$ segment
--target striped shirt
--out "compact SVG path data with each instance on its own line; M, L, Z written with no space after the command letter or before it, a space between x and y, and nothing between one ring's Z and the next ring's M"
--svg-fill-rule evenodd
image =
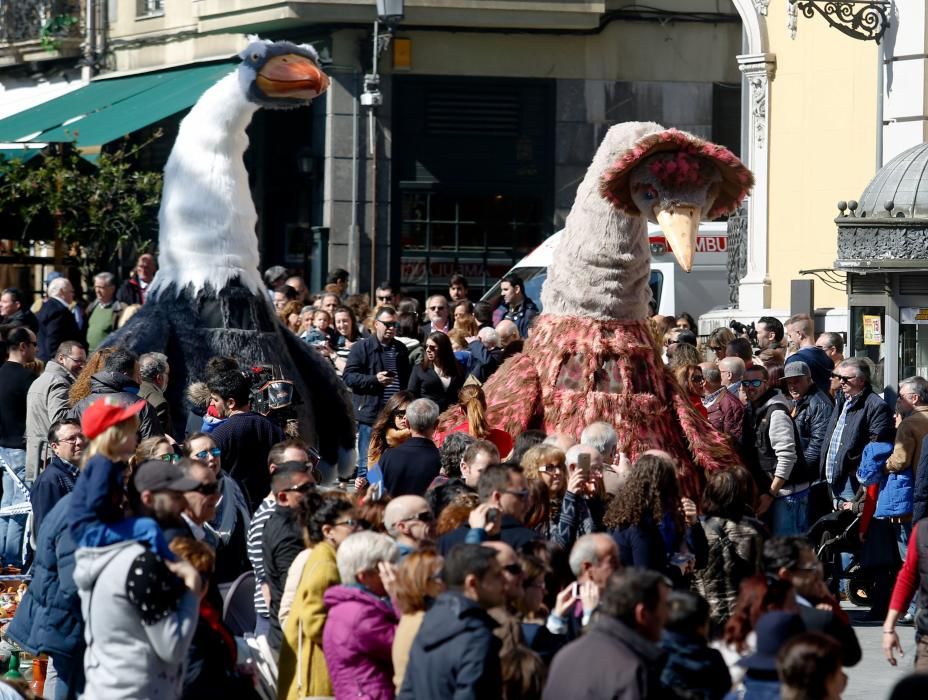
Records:
M396 393L400 390L397 365L397 349L395 344L382 345L384 366L386 371L392 371L394 377L391 383L383 388L383 401L385 403Z
M270 614L269 609L262 594L262 585L265 581L265 572L263 562L263 534L265 525L274 511L276 500L275 495L271 494L262 500L253 516L247 537L247 555L252 565L255 576L255 586L254 601L256 613L263 617L268 618Z

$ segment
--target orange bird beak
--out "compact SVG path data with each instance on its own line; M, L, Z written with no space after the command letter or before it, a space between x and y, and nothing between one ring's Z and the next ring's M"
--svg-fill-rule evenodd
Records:
M327 75L309 58L296 54L285 54L270 58L258 73L256 81L258 88L270 98L311 99L319 96L329 87L330 81Z

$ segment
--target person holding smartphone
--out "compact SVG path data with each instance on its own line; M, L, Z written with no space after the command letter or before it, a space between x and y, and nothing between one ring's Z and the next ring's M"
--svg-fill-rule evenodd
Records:
M410 376L410 367L406 347L395 338L397 321L395 310L389 306L382 306L377 310L374 323L374 334L353 344L349 352L342 379L352 393L352 400L358 425L358 445L359 457L357 475L359 479L366 477L368 467L367 456L372 427L386 402L399 391L407 387Z

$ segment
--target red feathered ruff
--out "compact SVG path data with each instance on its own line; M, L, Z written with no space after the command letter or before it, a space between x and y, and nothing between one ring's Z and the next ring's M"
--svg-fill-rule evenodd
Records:
M647 321L608 321L543 314L536 319L523 353L508 360L484 385L490 425L507 430L514 437L530 427L579 436L585 426L598 420L612 423L618 435L619 448L633 460L647 449L663 449L678 459L681 490L691 498L698 498L704 482L704 473L741 463L727 437L716 431L691 405L669 370L665 367ZM609 359L615 363L611 372L614 392L597 391L597 373ZM558 380L565 362L577 356L576 371L571 371L571 389ZM460 409L453 407L443 415L439 430L447 430L460 420Z

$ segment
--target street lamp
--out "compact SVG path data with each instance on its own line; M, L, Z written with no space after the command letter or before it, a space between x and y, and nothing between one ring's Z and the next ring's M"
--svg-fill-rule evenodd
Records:
M404 0L376 0L377 18L374 23L373 31L372 62L371 73L364 76L364 89L360 96L360 104L369 108L368 116L369 132L369 151L371 159L371 198L372 220L370 225L371 237L371 289L375 289L377 274L377 220L378 216L377 185L377 136L375 110L384 102L380 91L379 58L389 45L392 35L393 26L404 18ZM379 31L381 21L386 25L387 31L381 36Z

